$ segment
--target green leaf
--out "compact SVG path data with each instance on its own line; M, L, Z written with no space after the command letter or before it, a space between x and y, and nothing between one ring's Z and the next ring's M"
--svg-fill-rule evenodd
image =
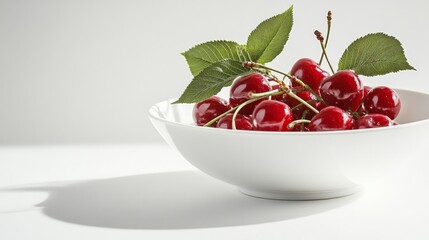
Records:
M290 32L293 24L293 5L288 10L281 14L268 19L259 24L256 29L252 31L248 38L247 43L247 49L250 55L251 59L260 63L267 63L273 60L277 55L281 53L289 37Z
M235 78L239 76L248 74L253 71L243 67L241 62L234 60L224 60L213 64L206 68L197 75L187 87L184 92L181 96L175 103L194 103L199 102L208 98L218 93L223 87L231 85Z
M198 45L183 53L182 54L186 59L193 76L197 75L204 69L212 64L223 60L230 59L242 62L245 61L250 61L250 57L246 50L245 46L239 45L238 43L230 41L210 41Z
M381 33L372 33L374 34L369 34L354 41L344 52L339 62L338 70L352 69L358 74L369 76L383 75L388 73L401 71L402 70L416 70L407 61L401 43L394 37Z

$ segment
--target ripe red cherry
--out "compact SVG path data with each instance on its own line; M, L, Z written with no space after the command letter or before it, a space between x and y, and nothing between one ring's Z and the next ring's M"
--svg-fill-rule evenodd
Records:
M363 91L363 99L361 105L361 107L359 113L363 113L364 111L363 106L363 102L368 94L372 89L372 87L366 86L364 86Z
M365 98L372 89L372 88L368 86L364 86L363 91L363 98Z
M372 89L372 88L368 86L364 86L363 91L363 98L362 102L359 107L358 110L358 112L359 116L363 116L363 115L367 114L364 110L363 106L363 102L368 94Z
M327 105L331 105L336 106L345 110L356 111L362 101L364 92L363 87L359 78L357 74L352 71L348 70L342 70L327 78L322 81L320 88L320 92L321 96Z
M295 108L293 111L293 115L295 119L302 119L304 111L308 110L308 112L305 118L310 119L314 116L314 112L309 109L309 108L301 104L302 103L301 102L293 98L289 95L285 95L284 102L291 108ZM296 95L302 99L307 102L317 100L316 96L315 96L309 91L298 91L297 90ZM312 102L309 104L314 107L316 106L316 102ZM303 88L299 88L297 89L301 89ZM300 104L302 105L298 106Z
M320 112L323 109L327 107L327 105L325 103L321 102L314 102L316 103L311 103L311 104L314 108ZM311 120L316 114L316 113L307 108L305 108L307 111L307 115L306 113L305 119ZM294 119L302 119L305 109L301 115L293 115L297 117Z
M193 118L195 123L199 126L205 125L208 122L212 120L221 114L231 109L227 101L221 98L216 96L213 96L209 98L198 103L194 105L193 112Z
M371 90L368 94L364 100L363 105L366 112L371 113L376 113L383 114L387 116L392 120L396 118L400 111L401 106L401 102L399 97L397 93L392 89L387 87L381 86L382 87L377 87Z
M236 129L241 130L253 130L253 122L251 117L240 114L237 114L235 121ZM232 129L232 122L233 114L231 113L232 114L228 114L220 119L219 120L216 126L218 128L228 129Z
M319 87L323 79L329 76L329 73L324 70L314 61L308 58L304 58L297 61L292 68L290 73L294 76L301 80L311 88L317 93L319 92ZM292 87L297 87L301 86L296 82L292 81Z
M301 132L305 132L309 131L308 127L308 123L298 123L300 124L295 124L293 128L288 131Z
M397 123L389 118L388 116L381 114L367 114L367 115L360 117L357 121L356 119L354 128L357 129L373 128L390 126L397 125Z
M253 112L254 124L256 130L265 131L289 131L288 127L287 127L289 123L293 121L292 113L290 107L285 103L273 100L264 100L256 106Z
M313 117L308 127L310 131L324 131L345 130L352 129L354 125L353 117L349 113L342 109L335 106L328 106L320 111L320 112Z
M286 94L282 94L280 95L272 96L271 99L279 101L284 101L284 98L288 95ZM280 85L272 85L271 88L272 86L272 90L278 90L280 89Z
M246 101L250 99L249 93L258 93L270 91L272 89L268 80L266 77L259 73L251 73L251 74L237 78L232 85L230 91L230 103L233 107L237 106ZM241 109L240 113L243 114L248 115L252 114L253 110L257 104L265 99L260 100L247 105Z
M319 111L320 111L328 106L323 102L316 102L314 105L315 108Z

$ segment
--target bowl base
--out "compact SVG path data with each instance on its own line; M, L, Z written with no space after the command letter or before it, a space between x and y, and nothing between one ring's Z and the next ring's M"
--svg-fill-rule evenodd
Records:
M329 199L343 197L359 192L363 188L357 185L352 187L344 189L331 190L325 191L296 191L274 192L263 192L246 189L240 188L239 189L240 192L246 195L259 198L281 200L291 200L295 201L304 200L316 200Z

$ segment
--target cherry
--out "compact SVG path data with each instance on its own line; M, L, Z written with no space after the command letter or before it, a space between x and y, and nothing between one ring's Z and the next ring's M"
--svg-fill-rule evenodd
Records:
M246 101L250 99L249 93L257 93L266 92L272 90L272 88L267 78L259 73L251 73L251 74L237 78L232 85L230 91L230 103L233 107L237 106ZM255 102L249 104L242 108L240 112L241 114L250 115L257 104L265 99L262 99Z
M284 101L284 98L288 95L286 94L282 94L280 95L272 96L271 99L279 101ZM272 86L272 90L280 90L280 85L272 85L271 88Z
M290 130L290 131L299 132L304 132L309 131L308 127L308 123L298 123L300 124L295 124L293 128L291 129Z
M308 110L308 112L305 118L310 119L314 116L314 112L312 111L307 107L301 104L299 101L288 95L286 95L284 99L285 103L292 108L294 108L293 113L294 119L301 119L303 115L304 111ZM300 88L294 88L297 89L296 95L302 99L307 102L317 100L316 96L315 96L309 91L303 91L302 87ZM316 107L316 102L311 102L310 104L314 107ZM302 105L298 106L300 104Z
M363 106L363 102L368 93L372 90L372 88L368 86L364 86L363 91L363 99L357 110L357 112L358 116L362 116L367 114L367 112L365 112Z
M236 129L241 130L253 130L253 122L251 117L245 115L239 114L237 114L235 121ZM234 114L230 113L220 119L219 120L216 126L218 128L228 129L232 129L232 123L233 115Z
M273 100L264 100L258 104L255 108L253 112L254 124L256 130L265 131L289 131L288 127L287 127L289 123L293 121L292 113L290 107L286 104L282 102Z
M323 79L329 76L329 73L324 70L314 61L308 58L304 58L297 61L292 68L290 74L301 80L317 93L319 93L319 87ZM292 87L297 87L302 86L295 81L292 81Z
M320 111L328 106L323 102L316 102L314 105L314 106L316 109L316 110Z
M372 88L368 86L364 86L363 91L363 98L365 98L372 89Z
M370 91L364 100L363 104L364 110L368 113L376 113L383 114L387 116L392 120L396 118L400 111L401 106L401 102L399 97L397 93L392 89L384 86L380 86L375 88Z
M363 116L363 115L367 114L364 110L363 106L363 102L368 94L372 89L372 88L368 86L364 86L363 91L363 98L362 102L359 107L357 111L357 112L359 116Z
M362 101L364 92L363 87L359 78L357 74L352 71L348 70L342 70L329 77L325 78L322 82L320 88L320 92L321 96L327 105L331 105L336 106L345 110L356 111Z
M388 116L381 114L367 114L367 115L360 117L356 122L355 120L355 124L354 128L357 129L373 128L390 126L397 125L397 123L389 118Z
M227 101L221 98L216 96L213 96L209 98L198 103L194 105L193 112L193 118L195 123L199 126L205 125L208 122L232 108L231 107Z
M349 113L342 109L335 106L328 106L322 110L312 118L310 123L308 127L310 131L324 131L345 130L352 129L354 125L353 117Z

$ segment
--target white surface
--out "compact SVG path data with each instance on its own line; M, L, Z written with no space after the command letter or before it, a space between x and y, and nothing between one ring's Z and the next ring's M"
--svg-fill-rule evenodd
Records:
M244 44L248 35L261 21L287 9L294 3L295 24L284 52L270 65L287 72L297 59L304 57L319 59L320 47L313 34L315 29L326 32L326 12L331 8L334 17L331 37L328 49L331 61L335 64L344 50L354 39L370 32L386 32L396 37L402 42L411 64L417 68L417 72L410 71L374 78L363 78L364 83L372 85L384 85L429 92L427 60L429 55L427 24L429 20L429 2L421 0L398 1L376 0L345 1L341 0L321 1L308 0L292 1L226 0L206 1L184 0L158 0L154 1L128 0L0 0L0 144L116 142L145 142L162 140L147 120L147 109L154 103L179 96L191 79L185 60L180 53L199 43L216 39L234 40Z
M249 197L239 193L234 187L222 183L198 172L166 145L157 145L130 145L7 147L0 148L0 239L15 240L32 239L36 240L79 239L103 240L118 239L187 239L282 239L346 239L350 240L373 239L401 240L405 239L424 240L429 239L429 191L427 186L429 167L429 159L418 162L404 158L404 166L392 172L382 180L370 186L361 194L332 200L296 202L266 200Z
M381 128L343 131L301 132L234 131L224 129L199 127L192 123L192 105L171 104L172 100L167 100L154 105L149 112L152 123L167 142L181 153L189 162L202 171L218 179L239 187L243 193L264 198L292 200L306 200L331 198L348 195L357 191L360 185L365 185L394 168L400 166L403 160L408 158L419 160L429 155L424 141L414 141L429 137L429 94L396 89L401 99L402 110L397 117L398 126ZM365 157L360 151L371 152Z

